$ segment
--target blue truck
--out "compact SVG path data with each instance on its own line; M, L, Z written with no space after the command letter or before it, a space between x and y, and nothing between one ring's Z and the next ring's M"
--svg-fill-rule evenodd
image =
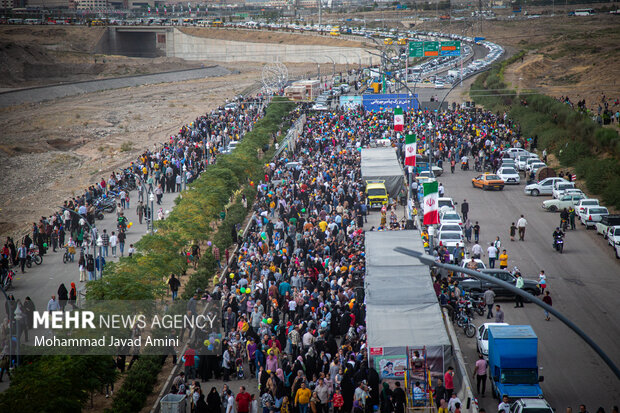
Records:
M538 375L538 365L537 354L538 338L530 325L512 325L508 326L490 326L488 336L488 349L489 356L488 361L492 392L493 396L501 399L504 394L511 400L522 398L543 398L543 393L539 383L543 381L544 377Z

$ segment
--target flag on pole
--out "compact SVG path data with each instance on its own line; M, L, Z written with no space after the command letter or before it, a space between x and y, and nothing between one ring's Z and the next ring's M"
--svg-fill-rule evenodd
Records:
M416 154L417 150L416 135L410 134L405 135L405 155L406 153L405 161L405 165L412 166L416 167Z
M151 13L151 9L149 5L148 10L148 14L150 14Z
M424 204L424 213L423 224L428 225L439 224L438 205L438 181L426 183L423 184L423 190L424 196L423 200Z
M394 109L394 130L397 131L403 131L404 129L404 117L402 108L398 107Z

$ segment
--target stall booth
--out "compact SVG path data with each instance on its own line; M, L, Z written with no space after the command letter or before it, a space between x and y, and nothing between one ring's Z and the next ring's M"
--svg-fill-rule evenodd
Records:
M366 306L367 340L370 366L375 368L382 379L400 381L405 384L407 393L411 395L411 388L418 380L426 394L430 396L431 383L435 384L437 378L442 378L448 366L453 365L451 344L442 317L441 309L434 291L428 266L421 264L417 259L396 252L392 249L398 246L424 252L419 232L414 230L401 231L376 231L366 232L365 248L366 256L365 294Z

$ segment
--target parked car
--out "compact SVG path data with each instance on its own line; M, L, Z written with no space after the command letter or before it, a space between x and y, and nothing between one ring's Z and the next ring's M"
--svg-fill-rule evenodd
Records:
M464 245L464 239L462 231L441 231L435 239L436 245L443 245L447 247L453 247L457 244Z
M455 210L455 204L452 198L446 197L441 197L439 198L438 199L438 207L440 210L445 207L448 207L448 209Z
M556 182L553 186L552 194L553 198L559 199L557 198L559 198L563 195L566 190L575 188L574 183L570 182Z
M516 162L514 159L510 158L503 158L500 164L500 168L505 167L507 167L512 168L516 170L517 169Z
M588 207L582 212L580 214L581 223L586 226L586 229L593 228L596 226L596 223L601 221L603 217L609 215L607 208L599 206L593 207Z
M442 232L443 231L447 231L451 232L458 231L462 232L462 228L460 225L453 223L444 223L439 226L438 230L438 234Z
M482 260L478 259L473 259L474 263L475 262L477 266L476 271L478 271L486 269L486 266ZM466 268L469 263L472 259L467 259L469 260L463 260L462 264L461 262L461 267Z
M488 322L490 323L485 323L478 327L476 333L476 337L478 352L486 358L488 357L488 328L491 326L510 325L507 323L500 323Z
M564 178L554 177L549 177L551 178L546 178L536 183L530 184L526 186L524 190L525 194L534 196L545 195L551 195L553 192L553 185L557 182L564 182L569 183Z
M506 184L520 184L520 178L519 174L515 168L507 166L503 166L498 169L497 174Z
M613 247L617 244L620 243L620 225L615 225L617 226L612 226L608 228L606 235L607 241L608 239L608 244Z
M482 293L490 287L495 293L497 297L515 297L514 293L503 287L493 283L475 278L475 276L461 280L459 283L463 290L472 293ZM513 285L516 285L516 277L506 270L494 269L481 269L480 272L506 282ZM524 279L524 285L523 289L527 292L535 296L540 295L540 290L538 286L538 280Z
M452 210L447 210L440 214L440 222L441 224L445 224L449 223L456 224L462 226L463 224L462 220L460 216L456 211Z
M615 214L613 215L608 215L603 217L600 222L597 223L596 226L597 233L604 236L604 238L607 238L609 228L611 227L620 225L620 215Z
M511 404L510 409L510 413L554 413L554 410L549 404L546 400L539 398L523 398L517 400Z
M547 200L542 203L542 208L546 210L551 212L555 212L560 211L566 208L577 205L579 201L585 198L585 195L581 194L565 194L559 199L553 199Z
M526 169L527 172L532 172L535 174L541 168L546 167L546 164L543 162L534 162L527 166Z
M575 210L578 217L580 220L580 212L584 210L586 207L593 206L599 206L599 201L598 199L590 198L585 198L587 199L583 199L576 205Z
M517 158L517 168L520 170L525 170L525 169L527 165L527 161L530 159L538 159L537 155L529 153L527 154L519 155Z
M519 156L524 155L528 155L531 153L526 150L522 148L510 148L506 150L505 149L504 154L509 156L510 158L515 159Z
M484 190L488 190L493 189L503 190L505 182L496 174L485 173L478 176L472 179L472 186L475 188L480 188Z

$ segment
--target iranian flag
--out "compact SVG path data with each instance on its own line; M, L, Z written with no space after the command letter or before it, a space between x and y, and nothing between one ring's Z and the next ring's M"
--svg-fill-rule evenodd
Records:
M438 183L436 180L435 182L425 183L423 185L423 190L424 196L423 200L424 204L424 213L423 224L426 225L439 224L438 205Z
M404 117L402 108L398 107L394 109L394 130L397 131L403 131L404 129Z
M408 134L405 137L405 155L406 153L405 161L405 165L412 166L416 166L416 135Z

